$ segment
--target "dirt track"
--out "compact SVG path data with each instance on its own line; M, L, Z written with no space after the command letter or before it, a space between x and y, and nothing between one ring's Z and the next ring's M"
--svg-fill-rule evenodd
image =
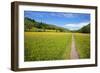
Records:
M74 34L72 34L72 41L71 50L70 59L79 59L79 57L75 44Z

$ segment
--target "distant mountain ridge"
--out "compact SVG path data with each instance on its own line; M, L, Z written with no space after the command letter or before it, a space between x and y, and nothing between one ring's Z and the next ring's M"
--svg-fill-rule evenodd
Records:
M86 33L90 33L90 24L88 24L85 26L84 26L78 30L72 30L74 31L69 30L66 28L57 26L52 24L48 24L43 22L37 22L36 20L26 17L24 19L24 27L25 31L29 31L38 32L45 32L50 31L63 32L75 32Z

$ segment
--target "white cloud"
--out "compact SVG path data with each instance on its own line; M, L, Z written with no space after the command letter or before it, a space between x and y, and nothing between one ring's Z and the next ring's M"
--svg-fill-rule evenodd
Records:
M83 27L84 26L89 24L89 22L81 22L83 23L71 24L65 24L64 27L69 29L72 30L77 30Z
M67 17L71 18L75 16L75 14L69 13L63 13L62 15L66 17Z
M52 16L65 17L71 18L76 16L76 14L70 13L51 13Z

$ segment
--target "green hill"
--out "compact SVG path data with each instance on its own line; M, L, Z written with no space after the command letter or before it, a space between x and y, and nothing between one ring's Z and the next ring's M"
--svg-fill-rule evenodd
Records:
M90 24L89 24L85 26L80 29L79 32L86 33L90 33Z
M25 17L24 20L24 27L25 31L29 31L38 32L43 32L41 31L45 32L52 31L60 32L64 32L69 31L68 29L61 27L51 24L47 24L42 22L38 22L33 19L32 19Z

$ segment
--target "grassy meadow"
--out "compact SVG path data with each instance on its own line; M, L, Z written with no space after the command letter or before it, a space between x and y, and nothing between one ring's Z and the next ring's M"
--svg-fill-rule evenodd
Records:
M24 60L27 61L34 61L49 60L60 60L69 59L70 57L71 44L72 34L70 33L60 32L56 33L58 32L26 32L24 33L25 35L25 41L24 46L25 44L24 48L25 46L25 53Z
M90 24L91 26L90 18L90 14L79 13L75 13L59 12L52 12L34 11L26 11L28 10L24 11L24 61L39 61L56 60L62 60L79 59L83 59L90 58ZM77 59L75 55L76 54L80 56ZM74 40L72 40L72 36L74 33ZM72 53L74 58L71 57L71 55ZM72 42L76 42L74 44ZM72 46L74 45L74 47ZM74 52L73 51L74 48Z
M79 54L80 59L89 58L90 58L90 35L88 34L79 33L75 33L75 37L76 47Z

